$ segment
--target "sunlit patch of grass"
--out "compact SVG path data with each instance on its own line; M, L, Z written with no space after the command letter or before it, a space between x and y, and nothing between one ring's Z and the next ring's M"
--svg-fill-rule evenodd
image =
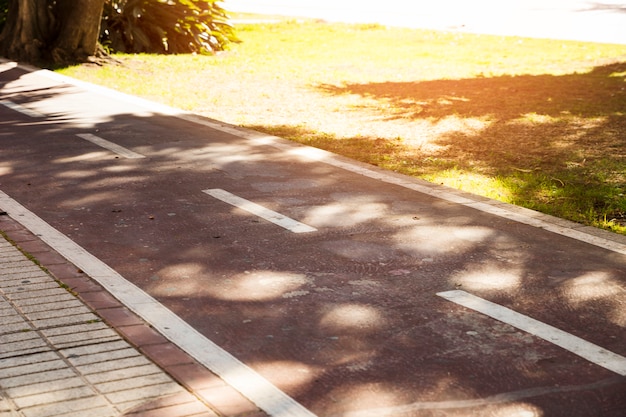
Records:
M367 163L597 227L626 234L626 201L624 197L626 180L626 46L383 27L379 25L332 24L311 20L282 20L276 23L238 25L238 36L243 40L229 51L211 56L116 55L121 64L99 67L86 65L62 69L63 73L234 124L241 125L341 154Z

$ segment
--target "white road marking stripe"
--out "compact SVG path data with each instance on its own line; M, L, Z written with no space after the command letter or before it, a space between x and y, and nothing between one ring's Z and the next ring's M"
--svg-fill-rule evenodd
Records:
M134 159L145 158L145 156L128 149L109 141L92 134L86 133L82 134L75 135L94 144L101 147L109 150L123 157L130 159Z
M272 417L315 417L315 415L237 359L208 339L148 294L128 281L114 270L0 190L0 208L67 259L99 283L115 297L156 329L162 334L213 372Z
M317 231L317 229L302 223L296 221L288 217L245 199L244 199L222 189L209 189L207 190L203 190L203 192L231 205L240 208L266 220L284 228L294 233L304 233Z
M30 109L26 107L13 102L9 100L0 100L0 104L1 104L13 110L33 118L42 118L46 117L45 115L36 111Z
M621 375L626 377L626 358L559 329L494 303L460 290L453 290L437 293L437 295L455 303L479 312L541 338L573 353L589 361Z

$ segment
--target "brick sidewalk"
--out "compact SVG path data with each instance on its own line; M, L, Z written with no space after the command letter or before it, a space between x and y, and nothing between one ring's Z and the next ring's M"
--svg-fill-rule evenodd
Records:
M33 235L7 216L1 215L0 228L17 247L0 235L0 417L15 417L87 416L91 417L120 416L170 417L265 416L259 409L216 376L147 325L90 279ZM43 269L26 256L21 249L43 264Z

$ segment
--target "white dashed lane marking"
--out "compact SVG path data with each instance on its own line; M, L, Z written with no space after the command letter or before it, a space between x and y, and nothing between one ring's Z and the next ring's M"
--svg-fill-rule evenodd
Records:
M460 290L455 290L437 293L438 296L508 324L552 343L577 355L597 365L601 366L622 376L626 376L626 358L559 329L524 315L502 306Z
M4 105L6 107L25 115L30 117L37 118L42 118L46 117L44 114L37 112L19 104L13 102L9 100L0 100L0 104Z
M245 199L244 199L222 189L209 189L202 192L212 196L217 199L248 212L286 229L294 233L304 233L317 231L317 229L297 221Z
M134 159L145 158L145 156L128 149L109 141L92 134L86 133L81 134L75 135L94 144L103 148L111 151L125 158Z

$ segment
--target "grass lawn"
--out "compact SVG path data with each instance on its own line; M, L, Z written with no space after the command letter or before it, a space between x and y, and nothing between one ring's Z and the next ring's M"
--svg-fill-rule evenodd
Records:
M313 20L298 22L288 20L275 23L239 25L238 34L242 42L215 56L195 56L115 55L122 64L101 66L85 65L58 70L64 74L214 118L324 149L385 168L586 224L626 234L626 46L455 33L364 25L331 24Z

